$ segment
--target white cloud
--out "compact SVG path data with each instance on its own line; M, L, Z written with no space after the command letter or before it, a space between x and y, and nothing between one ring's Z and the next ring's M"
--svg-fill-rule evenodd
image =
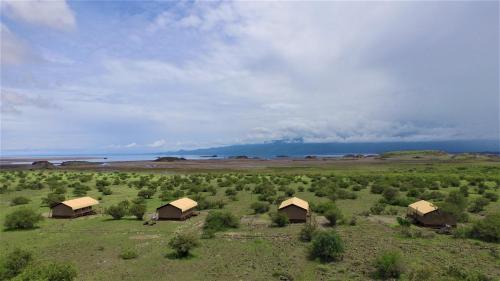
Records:
M35 57L30 50L23 41L19 39L16 35L11 32L9 28L2 23L0 23L1 33L1 61L2 65L12 64L13 65L17 65L29 61Z
M168 143L163 139L155 141L153 143L146 145L149 147L153 148L157 148L165 146Z
M75 15L68 5L65 0L38 0L24 1L6 0L8 1L1 1L2 9L5 9L4 14L15 19L23 21L30 24L47 26L48 27L61 30L72 30L76 25Z
M70 37L71 44L51 49L44 45L40 49L51 65L33 69L39 79L55 86L42 92L53 96L65 111L42 117L25 110L21 119L4 122L4 132L23 131L23 135L8 134L4 139L13 146L30 142L30 128L41 128L40 140L51 140L45 144L60 148L66 144L49 136L63 136L67 142L102 148L111 143L120 143L113 146L127 151L182 148L302 137L307 141L358 141L498 138L498 41L498 34L492 34L491 18L484 15L486 8L476 8L474 3L353 2L180 2L182 9L161 11L154 21L143 23L143 16L113 18L103 21L95 40ZM59 49L76 47L82 56L57 56ZM4 72L16 78L18 73L13 67ZM96 32L81 25L81 32Z

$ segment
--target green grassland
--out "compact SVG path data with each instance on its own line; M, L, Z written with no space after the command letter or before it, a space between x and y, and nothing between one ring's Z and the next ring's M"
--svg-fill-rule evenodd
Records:
M96 215L72 219L56 219L46 218L33 230L5 230L0 233L0 253L6 253L16 248L32 251L36 259L42 261L71 262L78 270L77 280L357 280L373 280L373 261L378 254L388 249L397 249L402 253L406 270L402 280L418 280L418 272L426 269L431 275L428 280L461 280L450 272L450 268L460 268L466 272L480 272L493 280L500 280L500 249L498 244L471 239L456 239L449 235L436 234L433 230L411 226L422 233L417 239L403 236L394 218L404 216L406 209L403 204L387 205L380 215L369 214L371 207L382 199L382 195L371 192L373 185L396 188L399 192L397 197L408 200L424 197L438 205L449 192L466 186L470 195L466 198L470 202L488 192L500 195L500 163L481 159L461 161L439 160L425 161L388 160L365 164L352 163L318 167L271 168L254 171L198 173L161 171L149 172L106 172L45 170L41 171L0 171L0 226L4 223L5 215L17 209L29 207L47 216L50 209L42 204L42 199L57 187L66 188L66 199L76 197L73 193L75 182L88 187L87 195L101 200ZM205 217L210 210L201 210L199 215L185 221L160 221L150 226L130 216L117 221L104 213L105 209L123 200L133 200L141 189L156 189L151 199L146 199L147 209L146 220L160 206L175 198L177 189L193 199L203 197L210 202L224 201L224 208L240 218L241 223L239 228L217 233L213 239L200 239L200 245L188 259L174 259L169 257L168 241L178 232L191 231L201 233ZM269 213L255 215L250 205L264 197L254 192L255 188L263 185L275 191L264 198L271 202L285 198L285 191L309 201L313 208L323 202L335 201L348 221L356 217L356 225L344 223L334 227L345 243L345 252L341 260L327 263L311 260L308 255L309 243L299 241L298 236L303 224L292 224L282 228L270 226ZM490 203L479 213L468 213L469 219L468 225L486 215L500 212L500 202ZM138 254L137 258L128 260L120 259L120 253L125 249L134 249ZM11 199L23 195L31 200L27 205L11 206ZM106 196L95 187L105 181L112 194ZM226 195L226 189L235 189L237 193L234 197ZM407 199L409 190L417 190L419 195ZM313 214L313 219L321 221L320 214ZM270 212L276 211L276 204L272 203ZM341 199L354 194L355 199ZM322 224L320 228L333 228Z

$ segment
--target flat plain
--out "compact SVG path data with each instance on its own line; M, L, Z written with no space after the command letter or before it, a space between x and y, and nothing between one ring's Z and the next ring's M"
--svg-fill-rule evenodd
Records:
M373 260L384 250L398 250L402 255L405 268L401 280L463 280L464 276L470 280L500 280L500 249L498 243L438 234L432 229L415 226L410 227L417 235L409 237L402 232L395 218L405 216L406 208L402 203L385 204L382 211L374 211L373 207L384 198L373 187L395 188L401 201L424 198L439 205L451 191L467 190L469 204L486 193L500 194L500 161L498 157L474 155L455 156L417 152L410 154L389 154L383 158L295 160L291 159L263 160L244 159L234 160L191 160L162 163L148 161L115 163L103 166L79 165L62 168L31 170L25 166L18 168L10 166L0 172L2 191L0 195L0 225L4 223L5 215L17 209L29 207L46 217L34 230L5 230L0 233L0 253L6 253L16 248L31 250L38 261L70 262L78 271L77 280L373 280ZM194 249L191 257L183 259L170 258L168 242L177 232L191 232L201 234L204 220L215 204L210 204L196 216L184 221L159 221L151 226L131 216L116 221L104 213L107 208L124 200L133 200L143 188L155 190L154 195L144 200L147 210L144 220L149 219L157 207L181 196L201 199L207 202L222 202L222 209L229 211L239 218L241 224L238 228L216 233L214 238L200 239L200 246ZM311 220L317 222L320 229L335 229L344 242L345 251L341 259L325 263L309 258L310 243L299 241L299 233L305 224L293 224L283 227L273 226L269 214L276 211L276 202L293 195L306 200L311 204L313 212ZM64 187L66 199L75 198L75 186L87 186L86 195L100 200L96 215L70 219L48 219L49 208L42 203L43 199L57 187ZM343 212L343 223L330 227L316 207L331 201ZM458 225L468 226L488 215L500 213L500 202L492 201L481 210L467 213L468 221ZM269 212L256 215L250 204L262 200L271 202ZM125 249L132 249L138 254L137 258L126 260L119 256ZM11 206L12 199L21 196L29 198L29 204ZM275 190L265 196L256 191L259 185ZM112 193L106 196L96 188L103 185ZM490 279L472 279L474 275Z

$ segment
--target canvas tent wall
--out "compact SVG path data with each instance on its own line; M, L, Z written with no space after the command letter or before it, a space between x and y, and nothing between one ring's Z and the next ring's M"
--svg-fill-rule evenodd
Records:
M157 218L160 220L184 220L194 215L195 209L198 205L197 202L189 198L185 197L171 202L157 208Z
M51 208L51 217L56 218L69 218L87 215L94 214L93 206L94 206L100 203L98 201L90 197L83 197L64 201L56 205Z
M309 206L308 202L296 197L293 197L282 202L279 207L278 211L283 213L287 215L287 216L291 222L305 222L309 214Z
M407 216L412 218L419 224L430 227L441 227L447 225L456 226L457 222L455 218L450 214L441 210L435 205L430 202L423 200L416 202L409 205L407 211Z

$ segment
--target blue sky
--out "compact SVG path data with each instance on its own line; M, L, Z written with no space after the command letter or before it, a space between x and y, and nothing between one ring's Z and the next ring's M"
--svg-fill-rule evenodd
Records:
M69 1L1 1L1 103L1 148L4 153L19 151L48 152L126 152L170 150L256 142L301 137L310 142L352 141L407 141L499 138L499 2L243 2Z

